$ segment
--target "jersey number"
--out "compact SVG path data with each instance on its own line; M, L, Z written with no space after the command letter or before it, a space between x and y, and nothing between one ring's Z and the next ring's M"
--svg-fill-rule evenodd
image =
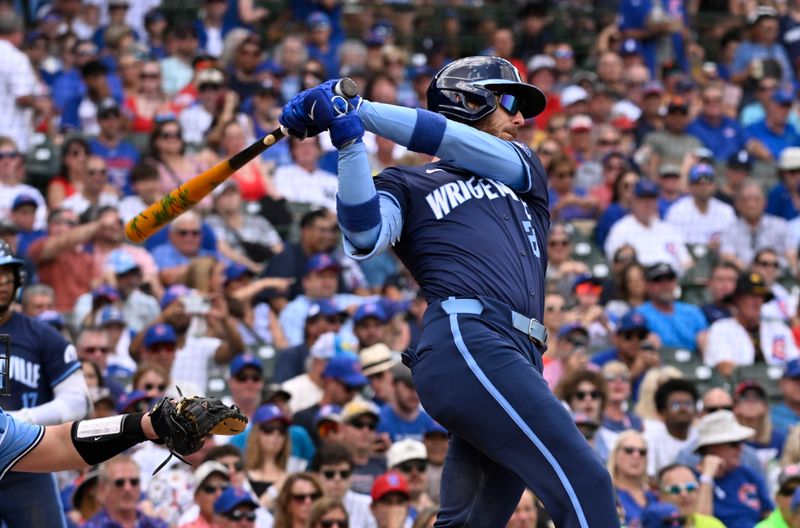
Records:
M37 405L38 396L37 392L26 392L21 395L22 404L22 408L31 408Z
M522 224L526 233L531 244L533 254L538 258L541 257L538 243L535 232L532 225L531 221L523 221Z

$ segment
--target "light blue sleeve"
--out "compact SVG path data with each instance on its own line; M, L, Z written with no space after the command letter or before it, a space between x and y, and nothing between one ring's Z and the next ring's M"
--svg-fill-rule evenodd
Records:
M17 420L0 410L0 481L11 468L40 442L44 432L45 427Z
M290 347L296 346L303 343L304 339L304 333L305 319L310 303L302 298L297 298L284 307L279 316L279 323L284 333L286 339Z

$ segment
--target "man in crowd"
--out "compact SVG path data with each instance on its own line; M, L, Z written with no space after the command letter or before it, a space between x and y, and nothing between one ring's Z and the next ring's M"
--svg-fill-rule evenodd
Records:
M793 514L792 507L793 497L800 484L800 467L796 464L791 464L782 468L777 481L778 488L776 492L775 499L776 507L770 515L756 525L756 528L785 528L791 526Z
M408 439L421 440L425 431L431 427L433 420L422 408L410 370L404 364L399 364L391 369L394 393L388 404L384 405L380 412L379 427L380 432L387 433L393 442L408 438Z
M108 182L119 195L127 194L130 190L129 178L132 170L139 160L140 156L138 149L131 143L123 139L124 125L120 109L112 97L100 102L97 115L99 127L99 134L89 142L92 154L103 159L107 170Z
M353 456L348 447L341 443L325 441L321 444L314 457L310 469L315 472L320 480L325 496L342 502L347 510L349 521L349 528L369 528L373 520L370 508L371 500L369 495L355 492L351 489L354 462Z
M714 183L715 173L714 168L708 164L698 164L691 169L688 180L690 195L678 199L667 211L665 220L677 230L688 244L705 244L714 247L718 246L721 234L736 220L735 212L732 207L713 197L716 188Z
M380 406L391 402L394 396L394 391L392 370L398 363L389 347L383 343L379 343L359 350L359 355L362 372L369 380L369 384L373 394L373 402Z
M357 493L369 493L376 478L386 470L386 459L378 454L379 451L385 450L388 446L385 438L376 435L379 409L372 403L359 400L355 400L346 405L341 411L341 442L349 448L353 456L353 478L351 488Z
M388 325L390 318L386 308L381 302L366 302L358 307L353 316L353 332L358 340L359 350L381 343L385 342L388 336Z
M214 503L231 484L228 469L217 461L206 461L196 468L193 475L195 484L194 497L194 502L198 510L198 517L193 521L180 525L180 528L211 528L214 524Z
M403 475L408 483L410 499L410 509L409 514L412 518L416 518L417 514L427 508L433 506L431 498L427 495L428 481L427 475L428 461L428 455L424 443L408 438L393 443L387 453L387 465L390 471L395 471Z
M323 299L311 303L305 316L304 333L304 338L302 343L279 352L276 360L273 381L280 383L301 375L308 371L306 362L309 357L311 348L324 333L338 333L342 325L342 311L329 301Z
M722 261L715 264L712 268L709 280L706 288L708 293L709 302L700 307L709 325L711 325L718 320L723 318L730 317L731 313L729 300L735 289L737 280L739 275L739 271L735 264L727 261Z
M788 432L789 428L800 422L800 359L792 359L787 362L784 368L783 375L779 382L780 391L783 397L782 401L773 405L771 411L771 415L773 426L779 431L785 434Z
M224 490L214 503L214 509L216 525L222 528L237 528L246 527L251 528L255 526L259 505L249 492L242 488L237 486L230 486Z
M696 415L696 404L699 397L696 387L691 381L680 379L671 379L662 384L656 391L655 398L656 409L659 415L660 420L649 423L644 433L649 449L647 474L652 477L656 476L661 468L673 462L681 449L692 443L696 435L696 431L692 424Z
M660 358L652 341L646 321L643 315L633 310L624 315L618 324L613 338L614 348L595 354L591 359L591 363L600 367L611 361L622 361L629 368L632 381L633 393L637 393L638 386L647 370L660 364Z
M377 477L371 491L372 503L371 507L377 528L394 528L405 526L410 512L410 495L407 481L402 475L396 472L389 472Z

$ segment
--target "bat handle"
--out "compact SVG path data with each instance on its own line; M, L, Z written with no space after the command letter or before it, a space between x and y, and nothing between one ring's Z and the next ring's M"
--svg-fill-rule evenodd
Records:
M340 79L334 87L334 92L338 95L344 97L348 99L358 96L358 90L356 85L354 81L347 77L343 77L345 78Z

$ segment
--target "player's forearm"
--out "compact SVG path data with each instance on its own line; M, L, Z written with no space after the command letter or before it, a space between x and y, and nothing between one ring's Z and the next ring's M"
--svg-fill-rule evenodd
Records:
M339 186L337 196L337 211L340 224L345 235L355 246L361 249L373 248L379 237L381 217L380 212L380 207L369 164L366 150L362 142L356 142L340 149L338 160Z
M408 108L387 104L364 101L359 108L358 112L366 129L415 151L434 155L480 176L500 181L517 190L525 188L528 180L525 166L511 143L467 125L447 120L440 116L426 110Z
M86 386L82 371L78 369L60 383L54 389L54 397L52 401L33 407L9 413L23 421L43 425L54 425L84 418L89 412L88 390Z

